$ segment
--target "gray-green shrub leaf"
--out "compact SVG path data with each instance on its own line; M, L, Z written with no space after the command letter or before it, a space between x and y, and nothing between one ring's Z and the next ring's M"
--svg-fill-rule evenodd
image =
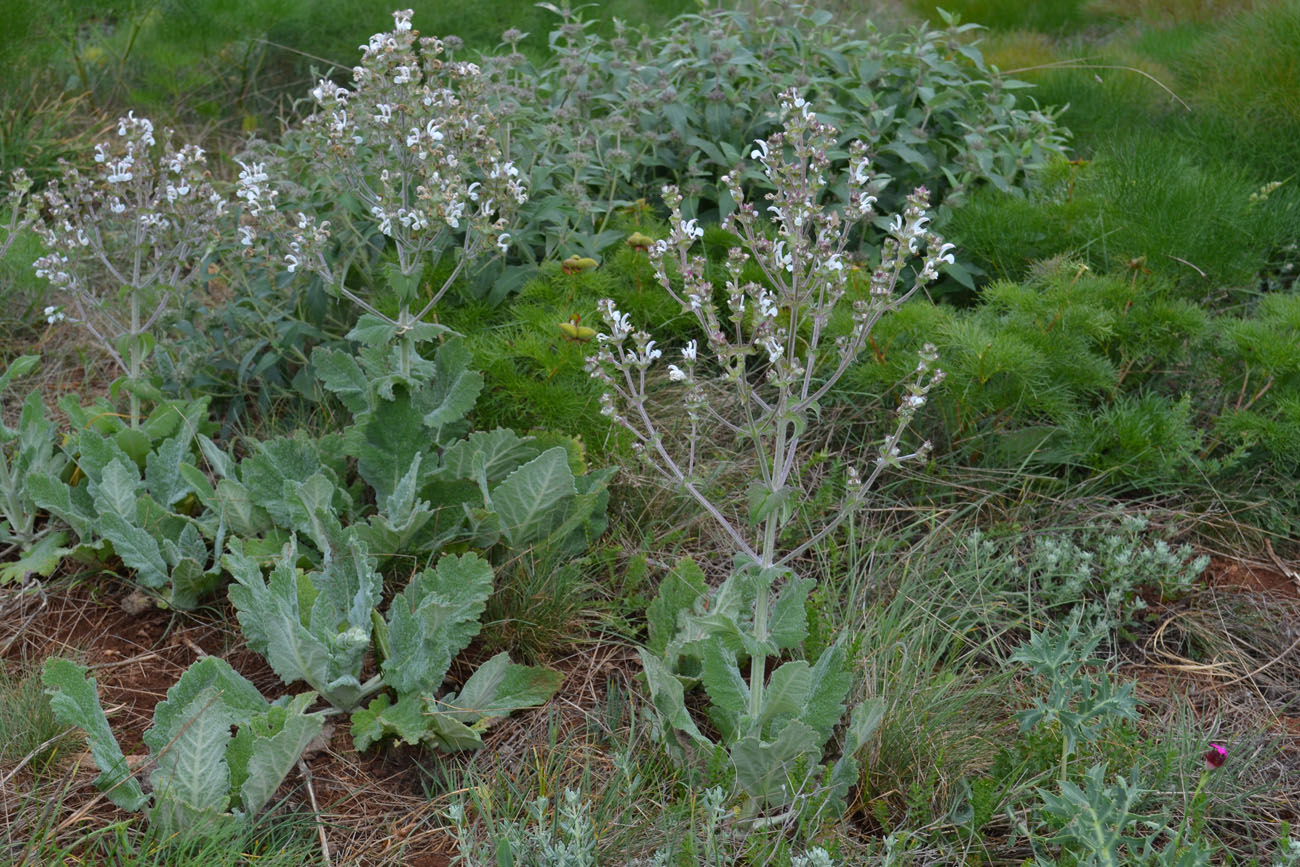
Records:
M0 565L0 585L15 581L21 581L29 574L35 574L44 577L49 577L65 556L74 549L63 547L68 538L66 531L57 531L43 537L24 553L18 560Z
M370 409L370 387L368 379L351 354L340 351L322 348L317 348L312 352L311 360L317 376L326 389L335 394L344 405L355 417Z
M230 773L225 754L232 738L231 728L238 720L222 700L222 692L209 684L185 700L169 697L173 713L181 723L168 729L175 734L159 747L159 737L150 742L155 751L156 767L150 775L151 788L155 794L153 807L149 813L150 820L167 833L209 828L228 808L230 801Z
M147 531L131 524L116 512L102 512L97 526L99 533L112 544L117 555L127 567L135 571L137 581L147 587L156 589L166 586L169 572L156 539Z
M650 691L653 704L666 723L692 738L696 743L706 746L711 743L699 730L685 707L683 686L674 674L656 656L640 648L638 652Z
M319 714L307 714L307 709L317 698L313 691L293 697L287 706L268 706L265 711L252 717L236 734L227 752L231 775L231 788L238 796L243 813L250 815L257 813L270 799L310 742L322 732L325 718Z
M488 483L499 481L521 464L537 455L539 450L530 437L521 437L512 430L499 428L489 432L472 432L466 438L452 443L443 452L440 474L459 479L475 479L474 462L480 461Z
M293 541L286 545L267 579L263 579L259 562L243 553L243 548L233 539L223 563L236 580L228 592L250 647L262 654L285 684L301 680L313 686L328 702L346 711L363 699L359 676L364 655L370 644L371 627L370 612L379 601L382 583L362 543L351 538L322 571L300 574L296 567L297 547Z
M408 745L417 745L428 733L429 721L424 712L423 698L417 695L399 695L395 705L387 694L381 694L372 700L367 707L355 710L351 716L351 731L354 747L359 751L363 751L389 736L397 737Z
M821 755L821 740L819 734L799 721L795 720L788 723L772 741L766 741L751 733L733 744L730 751L738 785L758 802L770 805L781 805L788 802L799 792L803 790L807 774L817 768ZM796 769L803 769L804 778L796 778Z
M698 603L707 598L709 589L703 572L691 558L681 558L662 581L656 596L647 609L648 631L647 649L652 653L661 656L666 652L669 642L678 630L679 613L692 611Z
M558 446L546 451L514 471L491 492L491 505L501 521L502 532L512 544L519 545L535 539L539 528L543 527L549 512L561 498L574 495L577 491L565 449Z
M461 556L444 555L433 569L426 569L413 578L402 593L394 597L389 607L387 639L390 651L382 666L384 682L401 693L431 692L440 685L453 657L464 648L481 629L479 620L492 590L493 572L489 564L473 553Z
M508 715L519 710L544 704L558 689L563 677L557 672L547 669L511 663L506 653L502 652L494 656L478 668L463 685L459 693L452 693L436 702L437 716L448 716L468 725Z
M84 731L93 757L101 772L94 784L118 807L132 811L141 809L148 799L138 781L132 777L125 756L111 731L105 714L99 702L95 679L86 677L88 669L67 659L51 658L45 662L42 672L42 682L49 697L51 708L60 724L79 727Z

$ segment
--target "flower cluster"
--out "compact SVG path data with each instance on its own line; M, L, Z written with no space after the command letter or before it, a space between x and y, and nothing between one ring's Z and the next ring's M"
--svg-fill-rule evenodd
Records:
M173 293L195 277L217 237L219 221L228 203L210 184L204 151L196 145L173 146L169 129L156 138L153 123L132 113L119 120L115 137L94 146L94 172L88 175L63 162L62 176L33 199L42 212L34 227L49 253L34 262L35 272L65 294L72 320L86 327L109 352L124 372L138 376L140 356L134 349L128 362L118 351L117 337L137 338L149 330L165 311Z
M393 240L402 274L417 276L429 258L459 242L463 262L484 251L508 251L510 238L505 229L527 196L526 181L498 144L498 124L482 97L482 73L475 64L446 59L444 42L412 30L412 10L394 12L394 30L373 35L362 48L362 63L353 69L353 88L322 79L310 93L317 109L306 122L307 137L316 156L330 168L330 177L345 191L357 197L381 233ZM289 221L285 268L318 270L331 286L341 282L318 251L329 227L300 214ZM252 214L273 196L266 191L255 165L240 190Z
M682 194L673 186L664 187L664 199L672 211L668 236L648 248L659 284L700 324L704 338L693 342L667 368L667 379L686 386L684 404L690 424L686 456L671 455L645 405L647 373L662 354L649 334L638 330L606 300L600 308L607 327L587 368L606 386L601 411L632 432L652 465L689 490L704 416L756 443L764 488L777 493L794 480L799 435L809 414L863 350L874 324L936 277L940 265L952 262L951 247L928 228L928 192L917 188L891 223L877 263L865 283L855 276L863 270L849 249L852 228L872 216L878 182L871 174L864 145L854 142L842 184L846 196L834 205L829 152L838 131L818 119L797 91L782 95L783 127L767 139L756 141L750 157L771 190L761 208L746 198L739 167L721 179L737 206L723 226L744 239L726 258L725 307L717 300L704 255L691 252L704 233L695 220L682 217ZM883 467L923 458L930 444L904 455L902 434L944 374L935 368L935 348L927 345L898 409L895 428L886 436L868 480L849 472L849 506L857 504ZM739 418L724 418L705 399L697 362L703 351L738 398ZM850 323L833 315L849 301ZM706 503L719 521L719 510ZM757 270L762 280L748 279ZM734 539L742 536L728 525Z

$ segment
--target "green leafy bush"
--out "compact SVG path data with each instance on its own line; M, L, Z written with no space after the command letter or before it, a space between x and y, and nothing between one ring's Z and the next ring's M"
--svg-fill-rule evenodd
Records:
M260 564L233 541L223 563L237 579L229 594L250 647L264 655L285 684L302 681L316 688L323 698L342 711L352 711L353 741L359 750L394 734L410 745L422 742L448 750L482 747L480 733L494 719L547 700L559 686L559 674L510 663L503 652L482 665L456 692L434 697L455 655L465 648L481 627L479 619L492 588L492 568L476 555L444 555L433 568L420 571L390 603L386 619L378 614L383 582L364 543L353 537L333 539L323 568L304 573L298 567L297 547L292 540L275 561L269 579L263 578ZM379 674L365 682L360 681L363 662L373 640L381 662ZM396 699L381 695L362 710L361 703L384 687L394 690Z
M271 704L223 659L208 656L190 666L155 709L153 726L143 734L150 753L149 794L134 776L144 768L130 768L100 706L95 679L86 677L87 669L69 660L56 658L46 661L42 676L55 715L62 724L82 728L101 773L95 784L114 804L127 811L146 810L151 823L164 833L188 837L217 833L233 823L245 823L266 805L309 743L323 731L324 715L305 711L317 697L311 692Z

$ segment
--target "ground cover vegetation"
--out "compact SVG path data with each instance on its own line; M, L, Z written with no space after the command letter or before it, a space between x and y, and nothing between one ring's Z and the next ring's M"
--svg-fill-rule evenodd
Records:
M1299 607L1300 331L1295 57L1300 11L1296 2L951 4L645 4L386 7L250 2L54 4L0 21L0 65L18 86L0 96L2 367L0 374L0 846L11 863L556 865L1299 864Z

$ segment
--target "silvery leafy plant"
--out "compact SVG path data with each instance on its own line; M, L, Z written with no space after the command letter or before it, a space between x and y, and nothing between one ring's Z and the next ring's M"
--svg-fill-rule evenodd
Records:
M129 811L145 810L151 823L167 836L191 837L219 833L225 826L247 822L264 807L312 740L322 733L325 715L306 712L316 695L311 692L269 703L256 688L219 657L206 657L192 664L155 708L153 726L142 736L151 756L143 766L132 768L112 731L87 668L64 658L47 659L41 677L58 722L83 729L92 755L101 772L95 784L116 806ZM147 769L149 787L147 792L135 775Z
M820 764L852 685L845 647L836 642L812 661L796 658L768 671L772 659L800 653L808 631L805 603L816 582L793 569L800 556L829 535L866 501L867 491L885 469L924 458L929 444L905 451L903 432L941 376L932 347L922 352L892 427L871 457L865 477L851 464L836 516L796 547L779 551L778 539L801 497L800 449L824 397L862 351L874 324L935 278L939 264L950 260L949 246L927 229L926 192L919 188L889 225L889 234L864 286L855 286L848 248L853 228L875 216L866 145L853 143L845 176L829 179L836 130L816 118L807 102L791 89L781 97L782 129L756 143L750 157L773 190L762 207L746 200L739 168L723 178L737 209L723 224L743 242L731 250L726 263L725 307L718 306L704 256L691 253L705 231L680 211L681 195L671 186L663 191L672 212L669 236L650 250L659 282L703 328L703 341L690 341L664 369L661 348L607 300L600 305L606 326L588 370L606 386L603 412L631 432L646 463L710 514L735 547L735 570L711 593L697 569L681 572L665 583L651 611L652 643L641 655L653 701L664 723L704 749L714 746L685 709L683 690L701 683L709 698L709 717L731 757L749 816L762 823L781 821L842 797L856 776L854 754L879 723L882 709L869 701L854 709L841 759L827 770ZM738 448L752 449L757 476L748 486L746 507L712 499L705 487L707 448L720 431L732 435ZM681 442L670 442L646 397L659 369L681 389L685 432ZM846 198L829 202L835 180L842 183ZM780 816L757 817L765 808L786 808Z
M195 278L218 237L218 225L228 203L210 184L204 151L196 145L173 146L171 129L156 137L152 121L131 114L119 120L115 136L94 146L94 169L89 175L63 162L61 177L32 198L41 213L33 226L48 252L33 263L37 276L48 279L61 295L62 304L46 310L52 324L61 318L85 328L108 353L128 380L132 428L140 421L139 397L129 387L139 383L145 361L156 342L153 329L170 307L173 297Z
M276 237L287 272L310 271L365 311L350 337L368 345L398 345L397 369L404 378L410 376L416 342L436 337L448 329L423 320L463 271L484 253L506 252L511 240L506 230L519 206L527 200L526 183L497 140L499 124L482 96L483 77L478 65L447 59L442 41L413 31L411 9L394 12L394 30L373 35L363 48L361 63L352 70L353 88L323 78L310 93L316 109L301 131L310 152L338 192L357 198L372 225L390 241L397 261L386 266L387 285L398 298L399 311L392 316L345 285L346 269L332 262L327 247L331 226L312 215L276 211L277 194L263 162L242 163L238 195L245 204L240 242L253 248L260 228ZM425 302L419 285L426 268L454 249L455 265Z
M296 540L289 541L265 577L260 562L246 554L240 540L232 539L224 563L235 579L229 594L250 647L263 655L284 683L306 682L339 711L351 712L353 744L361 750L389 736L450 751L482 747L481 734L493 721L520 709L542 704L558 689L561 675L553 671L511 663L504 652L486 661L457 690L436 694L456 654L463 650L481 629L480 619L493 585L493 568L476 554L443 555L434 567L417 572L380 615L382 580L364 542L351 534L332 539L323 567L306 571L300 568ZM373 643L379 662L379 672L362 682L363 662Z

